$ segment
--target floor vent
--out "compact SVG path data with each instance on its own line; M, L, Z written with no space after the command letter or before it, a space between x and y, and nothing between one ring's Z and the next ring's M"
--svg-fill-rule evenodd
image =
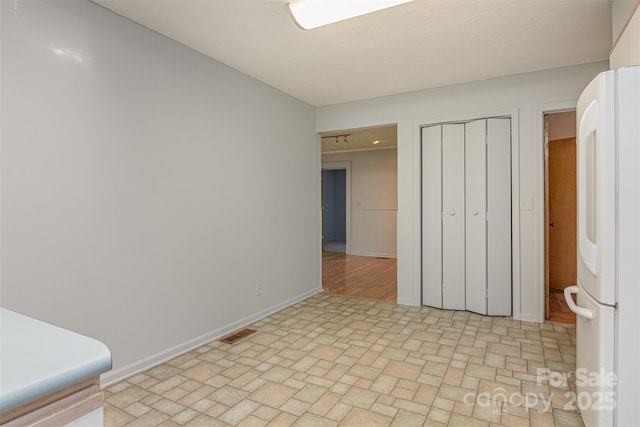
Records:
M238 341L243 338L253 334L257 332L256 330L255 330L247 328L240 330L233 333L220 339L220 341L225 343L232 344Z

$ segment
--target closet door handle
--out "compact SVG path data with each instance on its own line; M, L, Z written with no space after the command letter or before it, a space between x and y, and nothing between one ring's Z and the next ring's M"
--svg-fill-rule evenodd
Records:
M479 212L476 210L474 210L473 213L474 216L477 216Z
M451 216L455 216L456 212L452 210L450 213Z

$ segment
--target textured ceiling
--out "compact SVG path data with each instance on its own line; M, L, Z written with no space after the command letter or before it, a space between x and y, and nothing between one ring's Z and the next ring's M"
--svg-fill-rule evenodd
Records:
M611 6L609 0L419 0L349 20L308 31L296 27L288 14L285 0L260 1L244 0L94 0L98 4L315 106L327 105L552 68L606 60L611 46Z

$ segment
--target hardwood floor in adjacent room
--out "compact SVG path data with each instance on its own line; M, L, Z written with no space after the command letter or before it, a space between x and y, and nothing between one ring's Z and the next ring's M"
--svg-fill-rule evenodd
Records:
M323 252L322 257L323 285L324 292L328 294L348 296L396 303L397 297L397 263L395 258L383 258L355 256L337 252Z
M548 321L573 325L576 325L576 314L570 310L565 300L563 291L551 288L549 296L550 300L550 309Z

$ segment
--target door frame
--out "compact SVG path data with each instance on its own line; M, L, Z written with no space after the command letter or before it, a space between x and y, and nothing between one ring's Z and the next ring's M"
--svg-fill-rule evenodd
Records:
M321 163L321 172L327 170L345 170L345 205L346 227L345 225L346 233L346 237L345 252L347 255L351 253L350 242L351 241L350 234L351 210L351 161L330 161ZM321 230L321 237L325 231ZM323 211L325 206L320 206ZM322 252L324 249L322 246Z
M544 228L545 232L544 241L544 315L545 321L549 318L550 310L550 279L549 264L550 254L548 245L550 232L549 228L550 198L549 171L549 113L545 113L543 117L544 134L544 203L543 207L544 211Z
M538 206L542 206L538 213L537 224L538 257L537 270L538 276L537 305L538 309L536 322L545 322L545 314L546 304L545 299L546 285L545 281L546 275L545 261L546 257L546 234L547 224L546 220L545 187L545 148L544 115L563 112L577 111L577 99L573 100L547 104L542 104L537 106L537 129L538 135L537 140L539 145L535 151L537 158L537 171L538 193L535 198Z
M519 108L508 108L506 109L492 110L470 113L418 119L413 121L414 137L414 211L417 213L414 218L414 228L420 232L414 234L414 247L419 261L414 263L414 300L423 306L422 287L422 170L421 136L423 127L442 123L463 122L498 117L508 117L511 121L511 221L512 240L511 245L512 271L512 317L519 320L534 321L536 319L522 318L521 313L520 224L520 159L519 136Z

